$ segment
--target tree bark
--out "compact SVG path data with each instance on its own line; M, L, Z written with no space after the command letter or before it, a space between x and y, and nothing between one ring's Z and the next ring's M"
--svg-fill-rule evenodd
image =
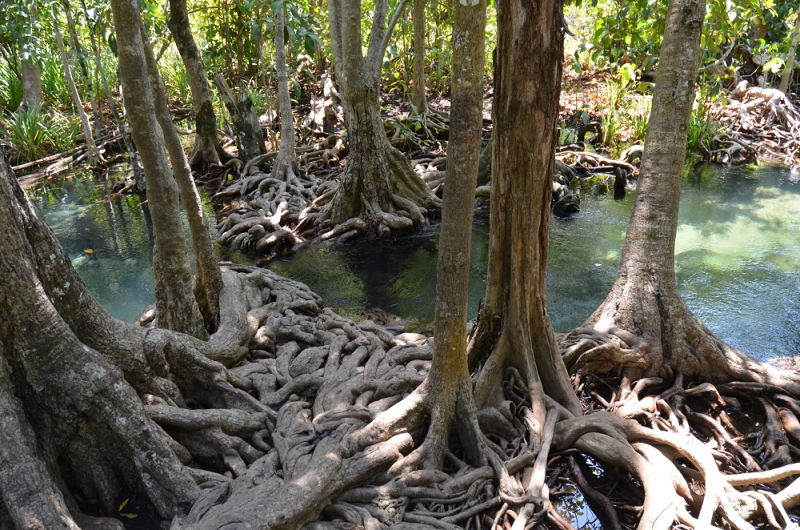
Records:
M425 12L426 0L413 0L414 47L413 72L412 97L412 102L420 115L427 113L428 109L427 105L425 75L425 38L427 30Z
M143 162L147 183L149 204L156 242L154 252L154 268L156 283L156 303L159 326L188 334L200 338L208 337L192 291L191 272L188 264L186 245L179 215L177 185L171 173L164 148L164 137L155 116L155 111L142 40L139 28L141 23L138 9L135 0L115 0L112 4L116 33L119 47L120 78L124 89L127 107L133 135Z
M333 229L322 235L323 239L338 237L343 240L366 234L383 237L408 232L426 223L428 207L438 207L440 203L412 168L408 160L388 143L380 113L379 89L381 64L389 36L407 0L398 5L387 26L388 0L379 0L376 4L366 58L361 52L361 2L346 2L335 0L329 2L331 37L336 69L344 111L349 145L349 153L340 186L318 216L309 218L320 227Z
M96 167L103 160L94 141L94 137L90 123L71 73L68 56L65 49L57 18L54 14L51 19L63 65L66 83L77 112L80 118L87 147L87 160L91 166Z
M515 367L526 381L536 425L532 436L541 436L545 420L547 396L577 415L581 410L560 355L555 336L546 311L545 282L554 154L557 141L557 121L563 54L563 9L561 0L534 3L504 2L498 10L498 37L493 114L493 170L491 194L489 260L486 300L470 343L470 364L474 366L488 355L475 386L475 396L478 407L499 406L503 400L502 379L508 367Z
M798 39L800 36L800 6L797 12L797 17L794 28L792 32L792 37L790 47L787 53L787 58L782 77L780 87L780 89L783 93L788 95L788 90L794 75L794 64L797 51Z
M23 108L41 107L44 103L44 98L41 81L41 74L39 66L36 62L31 49L33 43L26 43L20 39L21 48L20 53L22 66L23 96ZM29 23L32 29L35 26L37 18L37 3L32 1L29 16Z
M68 0L64 0L64 6L67 22L67 26L73 48L78 56L78 62L84 82L85 82L92 109L94 120L94 137L99 138L103 125L99 108L96 100L91 77L77 33L71 10L71 6Z
M175 456L169 437L146 416L137 395L124 380L121 371L95 350L82 343L59 314L53 302L71 288L68 275L60 275L64 270L50 268L58 258L54 253L47 257L43 269L35 240L28 238L30 226L40 222L14 178L4 158L0 153L0 220L5 228L0 235L5 251L0 259L0 331L4 338L0 351L0 399L4 413L0 454L0 492L16 528L77 528L86 519L79 511L70 491L78 491L88 498L99 498L105 510L112 513L116 510L115 499L123 487L147 493L162 517L171 517L177 512L179 503L192 502L200 491ZM40 276L41 272L57 281L56 287L49 291Z
M301 173L297 162L294 121L289 89L284 36L285 5L281 3L281 7L274 13L274 23L276 55L275 62L276 63L279 103L281 118L281 135L278 155L272 169L271 176L280 180L289 181L296 179Z
M192 153L189 158L190 167L196 167L200 165L217 164L230 158L221 146L217 134L216 116L213 109L210 87L201 54L192 35L186 0L169 0L170 10L167 24L183 62L190 85L195 113L195 142Z
M459 436L471 460L479 466L486 462L481 450L480 435L466 357L467 335L466 330L471 238L475 188L479 163L482 126L481 112L482 108L486 14L486 1L456 5L453 33L453 57L451 125L448 144L448 161L443 200L437 271L435 337L431 370L428 376L430 423L426 441L408 460L423 459L425 465L441 470L448 446L451 424L457 419Z
M233 128L235 132L239 159L245 163L259 156L266 154L263 132L258 121L258 117L253 109L252 101L247 91L243 90L232 91L221 73L215 77L221 99L224 103L231 117Z
M211 333L216 330L219 322L219 299L222 286L222 279L215 250L212 244L207 219L203 210L202 203L194 182L189 164L171 117L165 92L156 61L143 25L141 25L142 39L157 119L164 137L174 177L177 183L191 233L195 262L196 276L193 290L207 330Z
M680 296L675 275L674 253L681 185L684 172L688 129L695 92L695 81L700 55L700 39L705 12L705 0L673 0L669 7L659 63L659 79L655 89L635 201L622 253L618 277L608 296L583 326L569 334L561 344L573 372L582 367L600 373L623 368L622 395L630 390L630 383L641 377L659 376L667 380L679 375L717 384L734 380L764 382L796 388L796 382L772 367L755 361L718 338L687 308ZM587 336L599 332L607 343L595 349Z
M85 0L81 0L81 6L88 29L94 57L95 61L95 66L100 75L109 106L127 151L129 164L134 174L135 188L137 192L142 193L146 191L146 185L144 171L142 167L137 153L130 136L123 122L123 120L110 89L100 55L96 42L94 33L95 29L92 25L89 16Z

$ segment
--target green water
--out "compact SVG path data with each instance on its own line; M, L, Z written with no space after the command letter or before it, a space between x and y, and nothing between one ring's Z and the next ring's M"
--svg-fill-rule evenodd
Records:
M761 359L800 354L800 238L800 185L785 167L728 170L704 166L685 180L680 209L680 222L676 247L676 267L680 290L689 307L716 333L733 345ZM379 242L355 243L344 247L322 244L311 245L287 260L270 265L276 272L305 282L337 310L356 317L367 308L378 307L409 320L419 328L430 327L434 313L437 236L434 228L423 234L388 244ZM547 283L548 308L555 330L564 332L582 324L605 297L615 281L622 245L633 201L631 193L624 201L614 201L608 196L584 196L580 215L568 220L552 218ZM484 293L488 254L488 220L476 219L472 237L472 262L469 292L469 313L473 318Z
M800 184L786 167L726 170L705 167L687 177L682 198L676 256L679 286L687 304L709 327L729 343L761 359L800 354L800 238ZM86 175L28 190L72 258L75 267L106 309L121 320L134 321L153 300L152 259L152 233L146 207L141 206L139 198L112 196L105 182ZM358 318L366 308L381 308L411 322L418 329L426 329L433 320L437 243L435 227L419 235L389 242L361 242L342 247L326 244L311 244L288 259L268 264L274 271L304 282L321 295L328 305L347 315ZM569 220L552 219L548 279L548 308L556 331L566 331L581 324L601 302L614 282L621 248L632 204L632 196L618 203L605 196L583 198L581 214ZM474 316L483 293L488 259L488 227L486 219L477 219L474 227L470 289L470 316Z
M102 306L115 317L128 322L136 321L155 299L152 259L153 255L153 232L148 208L137 195L116 195L110 191L114 181L123 171L119 166L101 178L94 177L91 172L73 175L65 179L42 183L27 191L32 201L43 214L69 256L74 267ZM207 214L213 216L213 209L208 207ZM188 237L188 226L184 220L185 229Z

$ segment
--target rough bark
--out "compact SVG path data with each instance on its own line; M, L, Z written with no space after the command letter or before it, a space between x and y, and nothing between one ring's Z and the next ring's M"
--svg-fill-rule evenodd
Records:
M221 99L224 103L231 117L232 125L235 132L239 158L244 164L266 153L263 133L249 95L245 90L232 91L221 73L215 77Z
M103 160L95 143L91 125L87 115L83 107L83 103L72 76L71 69L68 56L65 49L57 17L54 14L51 18L58 48L60 53L63 65L66 83L81 122L87 149L87 160L91 166L96 167Z
M621 365L626 367L624 387L639 377L660 376L669 379L677 373L715 383L737 380L785 383L788 379L770 367L753 361L747 356L721 341L691 313L680 297L675 276L674 252L681 184L684 170L688 128L695 92L694 88L700 50L700 38L706 2L699 0L684 0L672 8L668 18L659 63L659 81L656 85L635 201L622 253L618 278L606 299L583 326L569 335L564 345L568 350L567 360L592 370L601 371L615 370ZM607 335L608 344L589 352L596 344L582 332L587 329Z
M501 380L510 366L516 368L525 380L536 425L535 437L541 436L546 414L546 395L574 413L580 413L580 407L561 359L553 330L546 312L545 275L550 207L563 50L562 2L557 1L539 2L538 7L511 2L498 9L498 38L493 115L493 167L490 220L491 226L486 301L478 317L478 325L471 339L470 358L472 367L485 359L475 389L477 407L500 406L503 399Z
M195 142L192 153L189 158L190 167L195 167L199 165L218 164L227 161L230 157L223 149L218 139L216 119L212 104L210 87L201 54L192 35L188 14L186 0L170 0L169 4L170 8L167 24L182 60L189 80L195 113Z
M89 35L96 67L101 79L107 99L110 108L116 124L125 145L128 156L129 164L134 174L135 188L137 192L142 193L146 190L146 183L143 169L129 133L125 126L109 86L94 34L95 28L91 23L85 0L81 0L81 6L87 26L89 29Z
M388 37L407 1L400 2L387 26L388 0L379 0L376 5L366 58L361 51L361 2L345 2L334 0L329 3L331 38L346 124L349 152L341 183L336 192L307 211L299 228L325 230L322 239L338 238L342 240L366 234L383 237L408 232L426 223L428 207L438 207L439 201L412 168L408 160L388 142L380 113L379 90L381 64ZM316 211L317 205L322 205L321 211Z
M208 222L203 209L202 203L193 179L187 158L172 120L164 88L152 49L142 24L142 38L157 119L164 137L174 177L177 183L190 230L194 254L196 275L193 290L207 330L211 332L215 331L219 323L219 299L222 286L222 279L216 253L211 241Z
M149 204L155 237L154 268L156 283L156 303L159 326L186 333L199 338L208 337L192 289L191 275L187 257L186 245L179 215L177 186L170 169L164 147L164 136L156 119L152 93L140 30L140 16L135 0L117 0L112 3L116 33L119 46L120 80L124 89L128 114L132 127L132 133L143 162L147 183Z
M428 110L426 94L425 71L425 58L426 52L425 47L426 25L425 9L426 5L426 0L413 0L414 43L413 75L412 94L412 102L417 109L417 113L421 115L425 114Z
M76 522L85 519L77 510L70 488L89 498L99 498L106 510L113 511L115 498L122 486L148 493L162 516L169 517L177 513L179 503L192 502L199 490L175 456L171 442L164 432L145 415L137 395L123 379L122 372L95 350L82 344L55 307L53 300L71 286L62 275L58 286L49 291L40 277L41 257L35 242L28 237L28 227L39 222L10 171L4 158L0 155L0 216L5 227L1 241L7 251L0 260L0 315L0 327L4 340L0 350L0 400L6 401L3 434L6 442L0 451L1 469L6 476L0 483L4 502L18 528L77 528ZM44 262L52 262L57 257L52 253Z

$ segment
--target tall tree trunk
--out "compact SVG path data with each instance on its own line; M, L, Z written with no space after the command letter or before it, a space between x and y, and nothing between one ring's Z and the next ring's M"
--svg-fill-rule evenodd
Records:
M472 461L478 465L486 462L481 450L480 435L466 357L467 335L466 330L471 238L475 190L479 162L482 125L481 118L486 16L486 1L456 5L453 39L452 107L450 118L451 127L448 144L448 161L443 201L437 270L435 336L432 364L427 383L430 424L425 442L407 461L424 460L425 465L441 469L448 446L450 429L455 419L459 425L458 434Z
M4 411L0 457L0 493L16 527L22 529L89 527L98 523L80 514L71 491L78 491L87 498L99 498L104 508L112 514L116 511L116 497L124 488L148 494L163 518L175 515L179 504L193 501L200 491L172 451L173 441L146 416L138 396L122 378L122 372L96 351L79 340L55 307L56 301L72 286L55 262L62 257L51 254L40 259L38 242L30 237L29 228L41 222L11 173L4 156L0 152L0 220L5 228L0 236L5 251L0 262L0 332L5 339L0 346L0 402ZM57 280L50 290L41 275Z
M796 13L797 17L794 28L792 32L792 37L790 47L787 53L787 58L780 86L781 91L788 95L788 90L794 75L794 64L797 52L798 39L800 36L800 5Z
M655 88L635 202L622 252L618 278L607 297L582 328L573 331L562 345L566 352L565 360L569 363L580 357L582 365L601 372L626 367L623 389L627 389L632 381L643 376L660 376L668 379L679 374L712 382L723 382L732 380L785 382L785 378L771 368L756 362L719 339L692 314L681 299L675 276L674 253L681 185L684 173L688 126L695 94L694 89L700 51L700 39L705 12L705 0L674 0L670 6L659 62L659 80ZM596 344L589 337L598 332L605 335L609 345L589 351Z
M103 125L101 113L96 100L91 77L78 36L71 10L71 6L68 0L64 0L63 3L67 21L67 26L73 48L77 56L83 80L85 82L92 109L94 120L94 138L99 138Z
M417 110L417 113L421 115L426 113L428 109L427 105L425 77L425 58L426 54L425 43L425 38L427 30L425 12L426 0L413 0L413 10L414 38L412 101Z
M562 1L551 0L534 5L517 2L504 3L498 10L498 37L495 85L492 186L491 190L489 266L486 299L470 343L470 364L474 366L488 355L476 383L475 396L478 407L500 406L504 400L501 382L508 367L515 367L525 379L533 413L534 439L542 435L549 398L576 414L581 410L560 355L553 330L546 309L545 282L554 154L557 141L557 123L563 53Z
M144 172L137 153L130 136L126 128L109 86L97 44L95 38L95 27L91 24L85 0L81 0L81 5L84 16L89 32L96 68L100 75L106 96L116 124L125 145L128 156L129 164L133 172L135 181L135 188L137 192L142 193L146 190L146 184Z
M114 0L112 6L119 49L120 78L125 94L126 104L134 138L143 162L147 184L149 204L155 235L154 268L156 283L156 303L159 326L186 333L199 338L208 337L193 293L190 269L187 258L186 244L179 214L177 185L170 169L164 147L164 135L156 119L152 93L140 30L141 20L135 0Z
M22 59L22 66L23 94L23 103L25 108L31 108L41 106L44 101L44 97L41 82L41 75L39 67L32 59Z
M274 14L274 24L276 53L275 62L276 63L279 106L281 117L281 134L279 152L270 175L280 180L287 181L296 180L300 173L297 161L295 136L294 119L289 89L284 36L285 20L285 6L282 2Z
M57 18L54 14L51 19L63 65L66 84L72 98L81 122L87 147L87 158L90 165L96 167L103 160L94 141L94 135L78 91L71 73L71 69L69 65L69 58L65 49Z
M200 165L217 164L230 158L221 145L218 139L216 117L212 103L210 89L202 57L193 37L187 9L186 0L169 0L170 10L167 24L183 62L190 85L195 113L195 143L189 161L191 168Z
M194 284L194 293L208 332L214 332L219 322L219 298L222 287L222 280L217 257L210 238L208 221L204 213L201 200L196 188L186 156L171 117L164 88L148 38L142 25L142 37L157 119L163 133L174 176L178 186L191 233L197 274Z
M440 203L414 171L406 158L388 143L380 113L379 89L381 65L388 38L407 0L400 3L387 26L388 0L378 0L374 14L367 55L362 55L361 38L361 1L330 0L329 7L332 46L345 116L349 149L346 165L339 188L321 212L308 214L301 228L311 225L330 230L321 235L323 239L338 237L342 240L366 234L384 237L408 232L426 223L428 207L438 207Z
M20 43L20 51L23 88L23 107L28 108L39 107L43 105L44 101L41 78L41 73L38 65L35 60L31 42L24 42L21 38ZM29 16L30 33L32 34L37 18L37 3L32 1Z

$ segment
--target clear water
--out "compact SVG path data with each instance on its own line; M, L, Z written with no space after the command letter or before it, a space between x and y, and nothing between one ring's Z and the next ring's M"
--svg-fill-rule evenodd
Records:
M90 172L74 175L62 180L41 183L27 192L57 236L76 270L103 307L115 317L128 322L136 321L155 300L155 290L153 272L153 233L148 207L138 195L117 195L111 192L112 183L125 171L118 167L100 178ZM209 207L207 214L213 216L213 210ZM188 226L184 221L184 227L188 235Z
M684 183L676 255L679 286L688 306L714 331L731 344L761 359L800 354L800 183L788 169L779 167L727 170L705 166L690 175ZM71 257L73 264L103 305L114 317L134 322L154 299L152 272L152 233L146 208L137 197L111 195L108 183L83 175L28 191ZM310 244L289 259L268 264L277 273L305 282L323 297L328 305L349 316L358 317L368 308L380 308L406 319L419 330L429 327L434 317L437 236L434 228L416 236L390 242L362 242L340 247L328 244ZM566 331L581 324L602 301L613 284L632 203L632 195L619 203L604 195L584 197L581 214L571 220L552 219L548 279L548 308L556 331ZM486 219L477 219L474 227L470 289L470 316L474 316L484 292L488 253L488 225Z

